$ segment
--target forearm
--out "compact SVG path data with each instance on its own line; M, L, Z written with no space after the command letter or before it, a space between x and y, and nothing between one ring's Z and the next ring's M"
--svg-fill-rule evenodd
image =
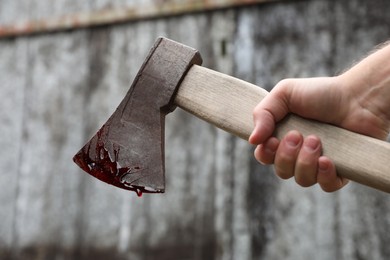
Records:
M348 80L353 82L354 84L358 83L364 88L368 88L381 86L383 87L390 86L390 42L386 42L388 43L383 44L379 49L375 51L356 65L349 70L343 74Z
M386 45L373 53L364 59L359 63L346 72L339 76L341 80L344 90L350 98L349 102L350 106L349 117L355 119L360 117L362 126L368 129L370 124L380 128L380 132L369 134L377 137L384 138L386 137L389 130L390 118L390 44L386 44Z

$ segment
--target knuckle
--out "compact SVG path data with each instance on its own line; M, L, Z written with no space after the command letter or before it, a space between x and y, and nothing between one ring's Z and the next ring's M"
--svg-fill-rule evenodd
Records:
M294 173L292 172L286 171L285 169L281 169L281 168L275 165L274 170L276 175L280 178L284 180L290 179L290 178L294 176Z
M303 160L299 158L298 158L296 162L296 171L299 175L306 176L315 176L317 172L317 164L315 160Z
M316 185L316 180L313 178L308 176L304 177L300 177L296 176L295 180L297 184L301 186L302 187L309 187L314 185L315 183Z
M317 178L316 167L317 169L316 161L312 160L297 160L296 169L295 179L296 183L303 187L308 187L312 186L317 183Z
M287 89L292 87L294 85L295 81L294 79L286 78L288 79L284 79L280 81L275 85L274 90L276 92L282 91L280 92L282 92Z
M288 87L289 86L293 83L294 79L288 78L284 79L283 79L279 81L276 85L276 87L280 88L284 87Z
M252 114L254 118L257 117L257 116L261 111L262 110L260 106L258 105L253 109Z
M277 155L280 162L286 164L290 165L294 165L297 163L298 157L297 159L298 155L299 148L298 146L294 147L287 147L286 144L282 144L284 145L277 151Z

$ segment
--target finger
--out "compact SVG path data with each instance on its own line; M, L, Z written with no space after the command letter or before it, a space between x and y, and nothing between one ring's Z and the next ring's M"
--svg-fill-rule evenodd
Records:
M253 112L253 118L255 127L249 138L249 142L253 144L261 144L272 135L275 127L275 122L279 121L288 114L289 110L289 98L291 93L292 81L290 80L284 80L279 82L271 92L256 106Z
M295 131L290 131L281 141L275 155L275 172L280 178L285 179L291 178L294 174L295 163L301 147L303 141L303 137L299 132Z
M254 114L253 112L254 128L248 140L250 144L260 144L265 142L272 134L274 130L275 126L275 120L273 116L269 111L265 110L263 110L259 108L260 109L255 109Z
M296 182L303 187L308 187L313 185L317 183L317 177L318 159L321 154L321 143L319 138L313 135L312 135L305 138L301 149L298 155L295 167L295 174L294 174Z
M349 180L337 175L337 174L335 166L332 161L328 158L324 156L321 156L318 160L318 170L317 179L318 183L325 192L333 192L338 190L345 186L349 181Z
M256 150L255 151L255 158L261 163L265 165L269 164L273 164L274 162L275 155L279 145L279 141L276 137L271 137L262 144L257 146Z

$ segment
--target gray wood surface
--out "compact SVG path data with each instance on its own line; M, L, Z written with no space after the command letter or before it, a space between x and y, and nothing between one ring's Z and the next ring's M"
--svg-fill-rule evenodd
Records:
M0 259L264 259L387 259L390 254L390 202L387 194L352 183L335 194L325 194L317 187L303 189L291 181L281 181L274 176L271 167L260 166L252 158L252 146L215 128L178 109L166 118L166 193L162 195L145 195L141 198L103 183L81 172L71 160L72 156L105 121L122 99L156 37L163 35L199 49L203 57L205 66L270 89L282 78L334 75L363 57L376 45L387 40L390 32L390 3L385 0L364 0L334 1L319 0L315 1L289 1L153 20L148 20L114 26L0 40L0 123L0 171ZM111 4L120 5L126 1L37 1L0 1L0 23L59 15L77 10L95 10Z

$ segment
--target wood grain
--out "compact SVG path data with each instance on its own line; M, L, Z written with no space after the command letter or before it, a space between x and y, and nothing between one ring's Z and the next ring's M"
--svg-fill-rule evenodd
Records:
M257 104L267 95L267 91L254 85L238 79L200 66L194 65L187 74L179 89L175 102L178 106L204 120L228 132L247 140L253 129L252 111ZM376 139L339 128L331 125L304 119L295 115L291 115L278 125L275 135L280 138L289 131L295 129L299 131L305 136L312 134L319 136L323 143L323 153L334 161L339 175L368 186L390 193L390 171L387 165L390 158L390 144Z
M288 260L303 259L387 259L390 254L390 201L387 193L352 183L336 193L323 193L318 186L303 189L293 181L280 181L272 173L271 167L262 167L253 160L251 148L247 142L202 121L179 108L166 117L166 170L167 192L163 195L138 197L99 181L81 171L71 160L72 156L103 124L122 100L157 36L165 36L199 49L205 60L205 66L268 88L284 77L303 77L331 75L348 67L353 62L364 56L377 44L388 39L390 6L386 0L361 0L339 1L318 0L314 1L288 1L272 4L179 16L76 31L0 40L0 93L3 98L0 104L1 138L0 218L0 259L59 259L66 260L111 259L115 260L134 259L208 259L225 260L280 259ZM0 1L0 24L120 6L126 1L26 0ZM151 2L130 0L129 4Z

